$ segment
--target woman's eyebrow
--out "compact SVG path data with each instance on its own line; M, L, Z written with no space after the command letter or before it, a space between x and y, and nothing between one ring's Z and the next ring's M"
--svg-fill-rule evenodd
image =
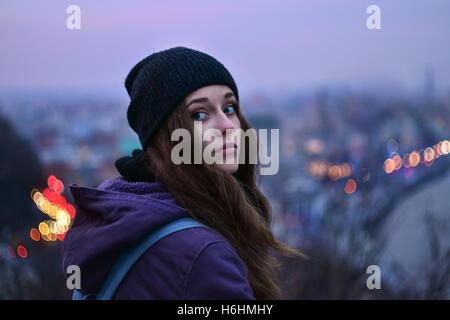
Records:
M227 92L224 96L224 99L222 100L224 100L230 97L235 97L234 93L231 91Z
M200 98L194 99L189 102L186 107L188 108L191 104L196 103L200 103L207 102L210 100L206 97L204 97Z
M188 103L186 107L189 107L191 104L196 103L200 103L207 102L210 100L206 97L201 97L203 98L199 98L193 99ZM235 96L233 92L229 91L231 92L228 92L224 95L223 100L224 100L230 97L234 97Z

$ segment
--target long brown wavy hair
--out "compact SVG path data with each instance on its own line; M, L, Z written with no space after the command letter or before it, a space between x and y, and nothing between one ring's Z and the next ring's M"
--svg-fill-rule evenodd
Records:
M172 148L179 142L171 141L172 132L176 129L183 128L188 130L193 138L193 121L183 101L161 126L156 135L145 150L150 160L150 169L153 174L176 199L185 208L189 211L193 218L207 225L217 231L227 239L234 248L247 267L248 280L256 299L280 299L279 274L281 266L271 251L274 249L285 255L305 257L302 253L275 239L270 227L272 216L270 203L259 189L256 182L257 178L259 183L261 178L258 174L259 163L253 164L249 161L249 147L247 143L241 144L245 149L245 164L239 164L237 172L232 174L220 169L214 164L210 165L205 163L199 164L174 164L171 159ZM240 121L241 129L245 130L252 128L242 115L238 101L235 111Z

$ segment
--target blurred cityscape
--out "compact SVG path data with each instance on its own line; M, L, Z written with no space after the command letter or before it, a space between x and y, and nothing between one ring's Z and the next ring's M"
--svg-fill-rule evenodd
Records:
M273 209L273 229L277 238L306 253L311 260L305 261L280 257L283 267L283 294L285 299L355 299L401 298L450 299L450 201L448 194L450 187L450 90L442 96L434 92L434 78L427 74L422 92L407 95L327 87L310 90L299 89L279 96L256 91L242 98L241 105L244 115L255 128L280 129L280 168L277 175L262 177L262 190L270 199ZM54 175L66 186L73 183L95 187L105 179L118 175L114 165L116 159L139 147L137 136L129 127L126 118L127 101L109 97L80 96L68 98L63 95L5 94L0 95L0 127L1 147L0 184L2 205L0 243L0 299L68 299L71 293L65 286L60 253L61 240L35 238L29 230L37 227L44 215L29 196L33 189L44 190L49 176ZM367 290L368 265L379 265L382 272L382 290ZM72 203L70 192L61 190L68 203Z

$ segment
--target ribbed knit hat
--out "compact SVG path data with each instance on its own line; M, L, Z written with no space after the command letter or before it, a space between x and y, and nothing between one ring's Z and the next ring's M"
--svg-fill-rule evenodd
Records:
M208 54L189 48L178 46L168 49L153 53L136 64L131 70L125 80L125 86L130 97L130 102L127 112L127 117L130 127L138 134L143 150L149 144L163 122L169 116L188 94L199 88L214 84L221 84L226 85L234 92L235 96L239 100L237 87L230 73L223 64Z

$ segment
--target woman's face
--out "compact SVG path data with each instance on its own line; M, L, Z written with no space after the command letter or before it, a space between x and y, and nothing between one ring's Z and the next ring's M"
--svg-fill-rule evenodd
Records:
M213 133L211 140L207 141L202 140L202 152L208 145L208 150L213 150L210 155L215 156L217 152L221 152L223 159L222 163L215 164L221 169L232 174L238 170L238 159L239 144L240 140L238 136L239 131L235 131L241 128L240 121L236 113L237 104L237 100L232 90L227 85L211 85L197 89L186 96L185 101L189 113L193 121L201 121L201 138L207 129L216 129L219 131ZM215 139L219 134L222 139ZM200 132L193 132L199 136Z

